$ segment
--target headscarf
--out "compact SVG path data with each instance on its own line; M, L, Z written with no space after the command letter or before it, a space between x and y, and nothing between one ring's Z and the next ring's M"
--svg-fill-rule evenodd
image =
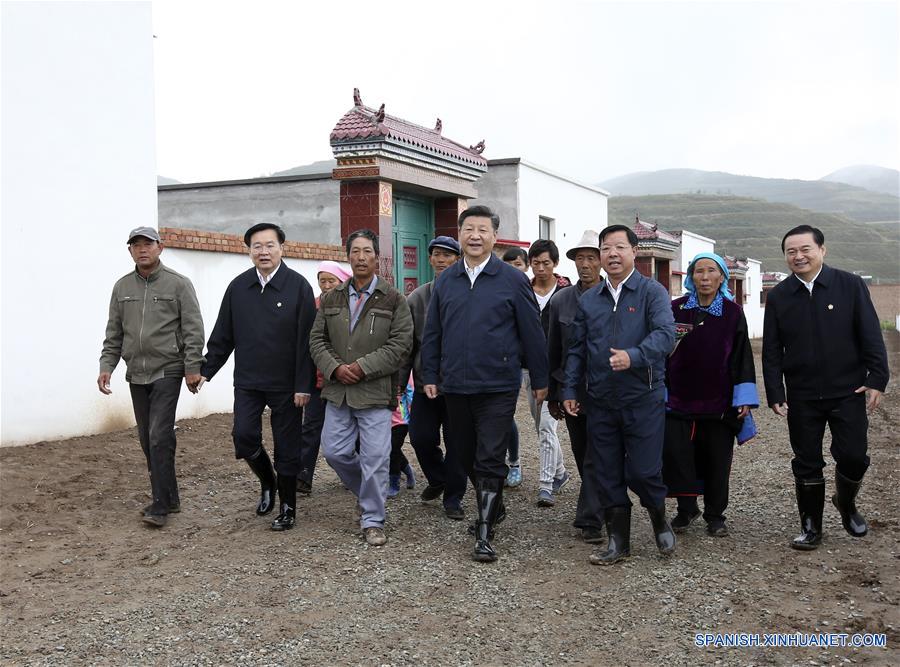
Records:
M342 282L344 282L350 278L352 274L348 267L345 268L344 266L334 261L327 260L319 263L317 270L317 275L322 272L326 272L336 276Z
M696 288L693 282L692 275L695 264L702 259L709 259L715 261L724 277L723 281L719 288L719 292L724 297L734 302L734 297L728 288L728 283L730 275L724 259L715 253L710 253L704 252L696 255L691 261L687 269L684 284L685 288L696 298L697 292Z

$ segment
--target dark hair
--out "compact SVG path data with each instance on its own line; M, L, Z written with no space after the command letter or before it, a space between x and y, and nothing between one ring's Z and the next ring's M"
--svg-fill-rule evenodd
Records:
M560 256L558 248L552 240L542 239L537 239L530 247L528 251L528 258L529 262L536 257L546 252L554 264L558 264Z
M250 247L251 243L251 239L253 235L261 231L273 229L276 232L279 243L283 244L285 241L285 233L279 226L273 223L263 222L252 226L245 232L244 241L247 247Z
M823 246L825 241L823 232L819 229L805 224L795 227L787 232L782 239L781 244L782 253L784 253L786 239L791 236L804 234L808 233L812 234L815 242L819 247Z
M379 242L378 234L369 229L360 229L353 232L348 236L345 244L347 255L349 256L352 243L356 238L362 238L369 239L372 243L376 257L380 255Z
M501 258L503 262L512 262L520 258L524 264L528 265L528 254L522 247L511 247L504 252Z
M468 208L461 213L458 220L458 228L461 228L465 219L469 217L485 217L490 219L495 232L498 231L500 223L500 219L498 215L493 212L489 207L481 205L477 205Z
M638 246L639 242L637 235L632 229L624 225L617 224L609 226L602 230L599 235L599 243L601 246L607 235L617 232L625 232L628 240L631 246L634 247Z

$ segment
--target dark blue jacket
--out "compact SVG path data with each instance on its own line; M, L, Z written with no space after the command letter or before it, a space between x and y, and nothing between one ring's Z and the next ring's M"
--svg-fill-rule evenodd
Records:
M879 320L866 285L859 276L823 265L811 294L794 274L786 278L769 292L765 307L762 357L764 382L769 406L780 404L793 397L802 400L840 398L852 395L861 385L884 392L889 379L888 359Z
M300 393L311 393L315 385L315 368L309 352L309 334L316 315L315 298L310 285L304 277L286 266L283 262L264 290L260 285L255 267L237 276L226 289L215 325L208 342L206 360L200 373L210 381L226 362L231 353L235 353L234 386L243 389Z
M578 389L585 380L589 396L603 404L614 408L636 401L657 390L663 391L665 373L665 360L674 347L675 329L669 294L659 282L645 277L636 271L624 282L617 306L609 291L608 280L585 292L580 298L570 333L570 343L566 358L565 379L562 395L564 400L578 399ZM631 367L624 371L613 371L610 365L611 348L625 350L630 357Z
M472 286L463 260L446 269L435 282L427 316L421 351L422 379L425 384L439 384L442 392L464 394L488 393L518 390L521 384L521 370L523 363L529 370L532 387L538 389L548 387L548 365L546 341L541 324L539 308L531 286L525 274L492 256Z

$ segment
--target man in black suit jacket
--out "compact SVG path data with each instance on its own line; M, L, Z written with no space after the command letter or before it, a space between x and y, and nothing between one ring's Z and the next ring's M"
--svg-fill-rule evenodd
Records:
M226 289L217 320L207 345L206 361L201 371L202 383L212 378L235 351L234 390L235 395L233 437L236 458L245 459L261 482L261 497L256 509L258 516L271 512L275 504L276 470L278 494L281 504L280 513L271 526L276 531L292 529L295 519L297 477L300 467L302 409L308 402L315 383L315 369L309 352L309 335L316 313L314 294L308 280L282 262L284 233L276 224L260 223L247 230L244 237L254 267L236 277ZM271 410L275 467L262 445L262 414L267 404Z
M841 515L844 528L854 538L867 534L867 524L857 510L854 502L870 460L867 454L868 411L878 408L889 378L887 357L879 321L866 286L860 277L823 264L826 253L822 231L804 224L789 231L781 241L787 264L793 274L770 291L765 308L763 351L763 371L768 403L775 413L786 418L794 457L792 462L802 533L790 544L794 549L813 550L821 543L825 487L822 442L826 423L832 432L831 452L835 462L835 495L831 498Z

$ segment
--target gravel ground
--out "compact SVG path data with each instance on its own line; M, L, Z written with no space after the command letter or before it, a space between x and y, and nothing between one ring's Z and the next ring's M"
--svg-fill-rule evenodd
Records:
M569 483L554 508L536 508L537 445L523 397L519 404L525 483L506 497L510 515L495 540L501 560L490 565L472 563L465 523L447 521L437 503L422 504L416 489L389 501L387 546L368 548L359 537L352 498L321 460L311 497L300 499L297 529L277 535L252 511L258 488L247 467L232 458L229 414L180 422L178 463L183 511L162 530L146 529L137 515L147 500L148 481L134 430L0 450L0 526L2 637L0 660L4 665L143 664L215 665L346 664L385 665L510 664L672 665L900 664L900 538L898 439L900 403L894 394L871 418L870 449L873 463L860 498L872 532L856 541L842 531L838 514L829 504L825 517L826 543L816 552L800 553L786 546L798 528L785 426L766 409L756 412L762 435L736 451L729 514L731 537L708 538L699 522L679 540L677 555L668 561L657 556L646 513L635 507L631 559L604 569L587 563L591 549L571 526L579 482ZM885 632L887 648L698 648L694 633ZM900 336L887 337L894 374L900 367ZM564 426L560 426L567 463L574 470ZM474 514L472 495L466 495L466 512Z

